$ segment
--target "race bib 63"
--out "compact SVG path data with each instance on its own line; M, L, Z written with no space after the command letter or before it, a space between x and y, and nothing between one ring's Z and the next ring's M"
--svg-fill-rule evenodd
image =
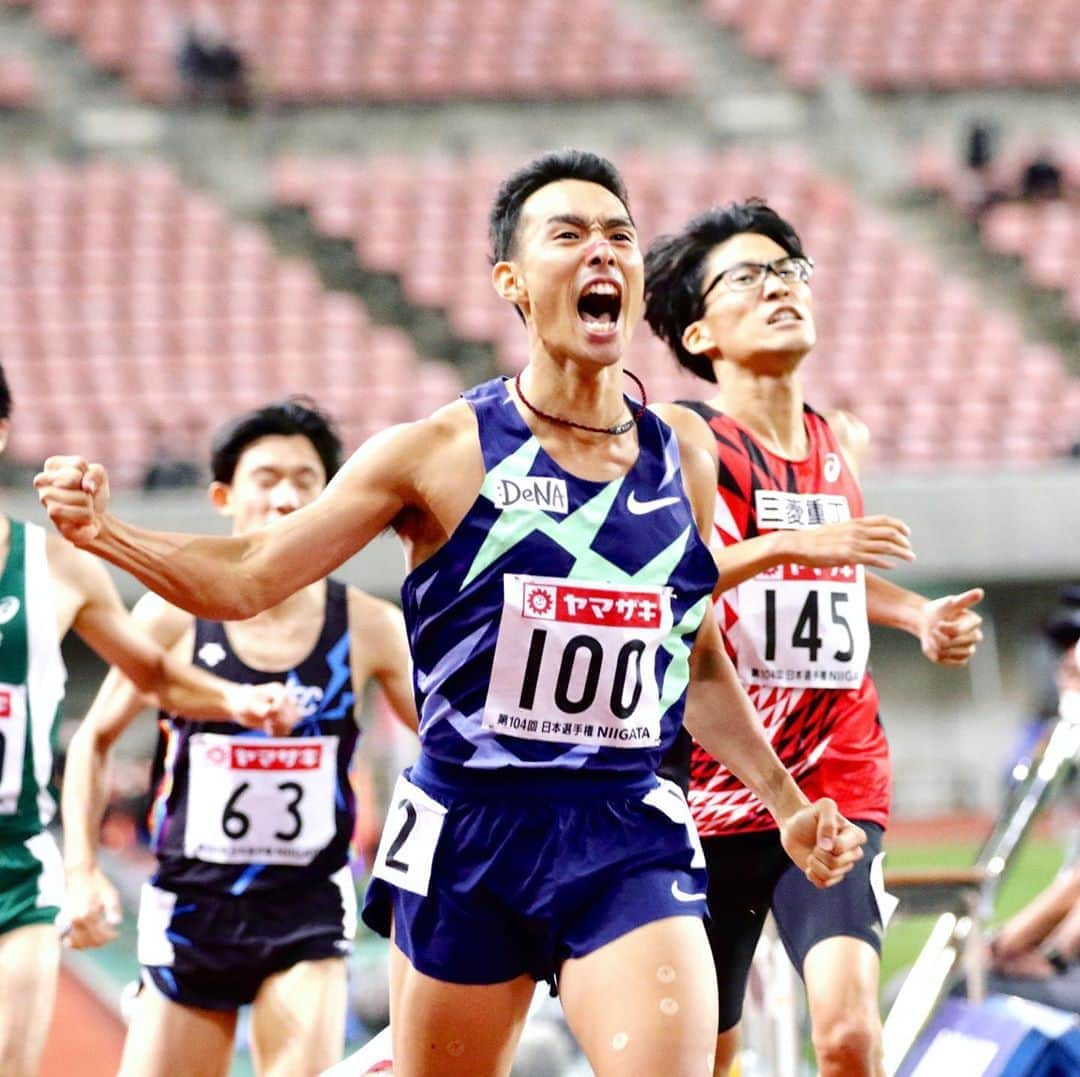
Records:
M216 863L308 864L332 839L336 833L335 807L337 737L269 738L200 733L190 737L190 781L185 839L185 856Z

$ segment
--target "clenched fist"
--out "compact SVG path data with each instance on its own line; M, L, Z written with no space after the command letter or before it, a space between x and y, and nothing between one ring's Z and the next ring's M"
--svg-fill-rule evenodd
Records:
M121 903L116 889L98 867L67 868L67 892L65 905L71 922L64 934L64 945L75 950L101 946L115 939L122 919Z
M248 728L260 730L272 736L284 736L289 734L300 718L300 713L286 686L278 681L260 684L231 684L227 694L228 704L235 722Z
M980 615L970 608L983 599L985 593L979 588L974 588L960 594L947 596L927 603L920 614L919 639L924 655L933 662L944 665L964 665L972 656L982 638Z
M80 547L88 547L100 534L109 502L109 487L107 473L102 465L89 463L81 456L54 456L46 460L42 471L35 477L34 482L41 504L45 507L54 526L67 540Z
M835 802L829 798L821 798L802 809L781 823L780 832L782 845L790 857L815 887L822 889L834 886L842 880L862 858L866 835L862 829L849 821L840 813Z

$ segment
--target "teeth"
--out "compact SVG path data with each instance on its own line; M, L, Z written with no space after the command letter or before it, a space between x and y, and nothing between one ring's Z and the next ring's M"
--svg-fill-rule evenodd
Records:
M586 287L582 294L587 295L596 294L618 296L618 290L614 284L609 282L595 282Z

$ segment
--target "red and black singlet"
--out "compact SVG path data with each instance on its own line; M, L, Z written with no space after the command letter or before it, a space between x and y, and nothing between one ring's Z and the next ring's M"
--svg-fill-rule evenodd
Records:
M878 717L878 694L866 667L869 646L864 569L860 565L818 569L783 564L763 572L723 593L714 607L730 656L777 753L808 797L832 796L848 818L887 824L891 789L891 767L886 739ZM686 403L705 418L716 437L719 459L715 527L718 540L726 546L776 530L810 528L863 515L862 492L827 421L807 405L803 414L810 447L805 460L791 461L772 454L743 426L708 405ZM695 743L690 768L690 803L700 834L714 836L771 829L775 824L763 805L729 771Z

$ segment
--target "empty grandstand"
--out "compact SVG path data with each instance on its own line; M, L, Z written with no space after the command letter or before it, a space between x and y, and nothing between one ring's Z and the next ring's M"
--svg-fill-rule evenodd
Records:
M1001 799L1001 772L1021 716L1057 705L1037 630L1065 578L1076 578L1080 506L1080 168L1074 105L1080 78L1080 0L335 0L0 0L0 357L16 402L4 471L12 515L41 518L28 479L50 453L77 452L107 463L125 516L172 530L207 530L217 524L205 502L207 434L229 415L293 393L309 395L337 419L349 452L389 426L423 417L482 379L516 373L527 360L522 324L492 290L486 219L497 183L526 158L569 144L606 153L625 175L643 245L710 205L760 195L795 223L814 262L813 297L819 341L801 376L811 405L851 410L870 430L864 473L867 513L888 512L909 523L918 560L888 577L936 595L982 584L985 640L967 673L945 673L920 660L912 640L874 630L873 660L895 764L896 846L924 851L945 834L978 835ZM121 986L137 969L130 927L107 956L69 963L101 1002L68 984L59 1021L102 1029L92 1048L52 1035L45 1075L116 1073ZM137 848L133 785L145 786L149 743L126 747L107 827L129 907L147 871ZM514 1077L585 1077L587 1072L558 1016L540 1008ZM643 324L628 359L654 401L706 396L710 387L685 373ZM385 951L368 939L350 1005L350 1042L359 1043L385 1022ZM404 571L398 546L382 541L347 566L346 577L387 598L397 595ZM70 718L81 717L99 670L78 645L67 647ZM1040 870L1017 882L1015 905L1056 868L1062 857L1048 826L1039 836ZM790 1071L746 1052L744 1077L803 1077L811 1072L798 1048ZM911 961L918 947L902 928L886 940L885 976ZM756 1014L772 1045L793 1035L789 1005ZM374 743L397 763L406 752L379 721ZM970 844L949 847L953 865L975 863ZM973 166L973 129L994 135ZM240 1050L232 1077L253 1073L250 1052ZM967 875L963 900L975 901L978 881ZM1031 163L1051 165L1032 187ZM121 593L132 601L140 590L125 577Z

